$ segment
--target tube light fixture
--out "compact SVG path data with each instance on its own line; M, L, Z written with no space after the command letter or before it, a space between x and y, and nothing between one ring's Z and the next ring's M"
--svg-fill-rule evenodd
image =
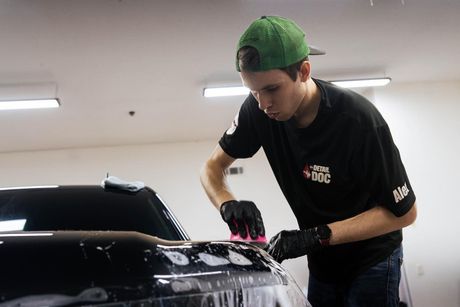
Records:
M356 88L369 87L384 86L391 82L391 78L373 78L371 79L363 79L349 80L345 80L329 81L332 83L338 86L348 88Z
M391 78L375 78L371 79L363 79L349 80L345 80L329 81L338 86L349 88L370 87L383 86L388 84L391 80ZM208 88L204 88L203 95L205 97L220 97L235 96L248 95L250 91L248 88L241 86L234 86L230 87L222 87Z
M20 100L0 100L0 110L8 110L29 109L52 108L56 108L60 106L58 99L53 98L55 99L42 99Z
M224 87L208 88L204 88L203 95L205 97L218 97L235 96L248 95L249 93L249 89L245 87L241 86L235 86L233 87Z

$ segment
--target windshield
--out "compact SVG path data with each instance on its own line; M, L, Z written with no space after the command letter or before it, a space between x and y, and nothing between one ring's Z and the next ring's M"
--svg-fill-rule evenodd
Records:
M0 191L0 232L16 230L31 231L54 231L58 230L135 231L155 236L169 240L180 240L185 238L176 226L176 222L174 218L152 190L144 189L136 193L132 193L116 190L107 190L97 186L93 187L63 187L43 189L8 190Z

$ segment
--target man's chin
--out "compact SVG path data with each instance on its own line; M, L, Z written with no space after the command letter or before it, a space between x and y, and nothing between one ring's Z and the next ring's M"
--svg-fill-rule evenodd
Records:
M290 119L284 114L278 113L277 113L268 113L267 115L270 119L278 121L285 121Z
M285 114L278 114L275 119L277 121L282 121L282 122L290 120L292 117L293 116L288 116Z

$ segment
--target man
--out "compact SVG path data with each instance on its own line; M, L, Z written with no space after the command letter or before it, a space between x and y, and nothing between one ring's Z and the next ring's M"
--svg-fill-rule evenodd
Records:
M305 41L305 34L293 21L281 17L264 16L251 24L241 37L237 48L236 65L244 85L251 90L229 130L224 135L201 171L201 182L210 199L217 208L233 233L239 232L242 237L246 237L246 223L252 238L265 234L260 212L252 201L237 201L225 182L225 171L235 159L252 157L262 146L278 183L299 223L299 230L283 230L271 239L267 250L278 262L307 254L310 273L308 299L313 306L397 306L399 301L398 290L402 257L402 228L413 223L416 217L415 196L386 122L375 107L367 100L354 92L311 77L311 65L308 57L310 49Z

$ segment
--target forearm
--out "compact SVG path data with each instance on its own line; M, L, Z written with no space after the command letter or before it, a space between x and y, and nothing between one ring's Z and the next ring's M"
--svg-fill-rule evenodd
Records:
M221 204L226 201L236 199L231 192L226 180L225 169L217 165L211 161L207 161L203 167L201 171L200 177L201 183L206 193L210 200L217 209L219 209Z
M364 240L379 236L405 227L413 223L416 217L416 203L403 217L397 217L388 210L386 208L378 206L353 217L348 219L332 223L328 225L332 231L332 235L329 244L334 245Z

